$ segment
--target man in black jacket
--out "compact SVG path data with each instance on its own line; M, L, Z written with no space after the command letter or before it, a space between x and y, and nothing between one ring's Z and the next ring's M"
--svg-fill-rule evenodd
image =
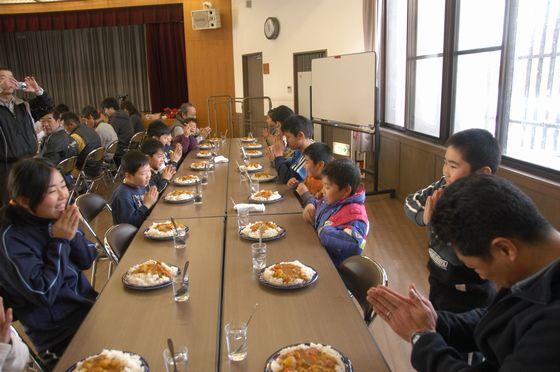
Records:
M433 231L444 241L452 243L460 260L473 269L483 278L493 281L502 289L488 308L481 308L458 314L443 311L435 312L430 302L411 285L408 298L386 287L371 288L368 292L368 299L379 316L387 322L396 333L413 344L411 359L413 367L419 371L465 371L469 370L538 371L558 371L560 367L560 268L560 233L547 222L530 199L508 181L495 176L480 174L461 179L446 188L436 205L432 219ZM472 366L462 359L461 353L480 351L486 359Z
M97 148L101 147L101 140L98 134L92 129L80 122L79 116L72 112L65 112L61 117L65 131L69 134L71 138L75 140L77 144L78 152L77 168L81 170L86 158L89 153ZM83 169L85 174L90 177L95 177L100 174L101 170L102 162L90 160Z
M130 140L134 134L134 129L128 114L124 110L120 109L118 102L114 97L107 97L101 103L101 109L103 113L109 117L109 124L111 124L117 134L118 140L118 147L114 159L117 164L120 165L120 160L126 149L128 148Z
M14 96L18 83L9 68L0 67L0 206L5 204L8 200L8 193L6 189L6 184L10 170L15 162L21 159L34 156L37 152L37 139L34 127L34 121L38 118L31 115L36 109L53 106L53 100L37 83L34 77L25 77L25 87L19 87L26 92L33 93L37 96L29 102L20 99Z
M45 110L43 114L38 114L40 122L46 135L41 143L39 152L39 156L51 161L55 165L69 157L78 155L77 143L64 129L58 112L54 110Z

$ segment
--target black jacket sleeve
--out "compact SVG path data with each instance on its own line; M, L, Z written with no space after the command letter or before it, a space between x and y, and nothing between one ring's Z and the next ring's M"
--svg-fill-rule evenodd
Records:
M274 165L278 174L278 177L281 183L287 183L289 179L294 177L299 179L299 175L291 169L292 162L292 158L287 158L283 156L277 156L274 161Z

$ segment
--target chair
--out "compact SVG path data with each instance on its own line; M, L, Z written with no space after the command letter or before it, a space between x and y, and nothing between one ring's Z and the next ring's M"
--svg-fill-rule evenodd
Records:
M85 173L85 171L87 164L92 162L99 163L101 168L102 163L104 159L105 153L105 149L102 147L98 147L90 152L86 157L83 164L79 174L76 180L76 186L77 190L80 190L81 183L85 183L85 193L89 193L92 189L94 184L98 181L104 179L105 172L102 170L95 176L90 176Z
M146 135L146 131L142 131L137 133L132 136L129 143L128 150L139 149L143 142Z
M28 348L31 361L34 367L33 369L25 369L28 370L32 370L34 371L45 372L49 370L47 368L41 359L34 351L32 347L26 342L25 343L25 338L23 337L22 336L14 326L11 326L11 330L18 336L27 347ZM28 366L29 368L29 364L28 362Z
M95 287L95 283L98 261L111 259L111 253L106 251L104 243L92 227L91 223L104 209L112 213L112 209L102 197L94 193L81 194L76 199L76 204L83 218L82 221L88 231L92 234L96 241L96 247L99 253L92 266L92 270L91 279L92 287ZM112 259L109 266L108 279L110 275Z
M71 186L71 191L69 197L71 201L75 192L76 188L75 189L76 184L72 185L73 180L72 176L72 172L76 166L77 160L77 156L73 156L59 162L57 165L57 169L61 172L63 176L66 180L70 189Z
M135 226L128 224L125 223L112 226L106 232L104 241L106 246L106 251L110 252L110 256L114 263L117 264L123 256L138 230Z
M385 269L377 262L366 256L352 256L342 262L339 268L339 272L343 281L350 292L356 299L362 309L364 316L364 320L369 327L376 315L371 305L367 300L367 290L372 287L379 285L388 285L388 279Z
M109 176L112 182L114 183L116 179L118 167L116 165L114 159L118 146L118 140L115 140L107 145L105 152L103 167L104 169L105 175Z

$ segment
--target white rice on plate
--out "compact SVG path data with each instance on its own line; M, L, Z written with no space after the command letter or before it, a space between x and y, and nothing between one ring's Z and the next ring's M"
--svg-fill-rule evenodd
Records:
M299 260L288 262L281 262L267 267L263 272L262 278L267 282L271 284L282 286L288 286L302 284L309 282L313 277L315 275L315 271L311 268L303 264ZM282 278L277 275L277 268L282 267L280 266L290 264L295 266L299 268L301 272L303 278L295 278L288 282L284 282Z
M174 179L174 183L180 185L190 185L195 184L200 181L200 178L198 176L192 175L187 175L189 176L184 176L178 177Z
M145 235L150 237L157 238L165 238L172 237L173 235L174 228L170 219L165 221L152 223L148 228L145 233ZM182 224L178 223L177 225L178 229L183 229L186 227Z
M261 164L257 163L250 163L246 166L244 165L240 165L240 167L239 167L241 171L247 170L248 171L257 171L262 169L263 167Z
M311 343L308 345L302 344L285 348L280 352L278 356L271 364L271 370L274 372L282 372L286 368L293 367L289 370L294 370L293 368L298 367L292 365L288 360L286 364L282 364L282 357L295 351L300 350L305 350L313 348L331 357L335 360L335 364L334 369L328 369L324 368L320 370L322 371L345 372L345 366L342 360L342 356L338 352L328 345L324 345L320 344Z
M120 361L122 366L121 371L124 372L144 372L145 369L142 363L142 360L139 355L128 353L118 350L104 349L101 353L89 357L84 360L77 363L75 371L78 372L87 372L92 371L93 367L91 363L95 363L98 359L100 363L104 359L111 359Z
M171 280L171 276L160 274L153 272L149 273L143 272L134 272L144 265L154 265L158 264L161 265L162 269L168 271L171 275L175 275L179 272L177 267L170 266L164 263L153 260L148 260L146 262L132 266L127 272L125 277L128 284L131 284L136 286L147 287L153 286L170 282Z
M257 221L249 224L241 230L241 234L245 235L252 238L259 238L259 228L264 222L265 227L262 231L262 238L271 238L276 236L282 233L283 229L270 220L265 222L261 221Z
M165 200L170 201L182 201L189 200L193 198L194 198L194 194L192 192L180 190L175 190L165 195Z

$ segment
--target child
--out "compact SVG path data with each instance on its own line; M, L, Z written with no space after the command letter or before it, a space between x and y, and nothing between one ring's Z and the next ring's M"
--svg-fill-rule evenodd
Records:
M137 150L131 150L124 155L122 165L125 176L123 183L114 190L111 204L114 224L127 223L131 224L139 228L148 215L150 210L156 202L158 198L158 192L155 186L148 187L151 176L151 171L149 163L148 156Z
M318 199L322 198L322 193L323 185L321 173L325 166L333 160L333 154L331 148L324 143L316 142L308 146L303 152L304 160L304 165L307 175L303 183L296 183L297 186L296 191L301 198L304 206L312 202L313 199Z
M164 147L162 143L154 138L148 138L143 144L141 148L142 153L148 156L151 170L151 176L149 184L151 186L155 186L160 194L168 185L173 176L176 172L175 168L170 165L165 167L164 160Z
M182 148L180 144L176 144L173 151L171 151L171 140L172 142L171 130L162 120L156 120L149 124L147 131L147 138L154 138L160 141L164 145L165 149L165 157L164 159L165 165L172 165L177 167L182 157Z
M337 159L326 165L322 172L323 191L324 197L309 204L304 209L303 216L306 221L313 224L323 245L337 268L346 258L355 255L360 255L364 249L369 228L369 222L364 204L365 200L365 192L361 183L360 170L351 159Z
M313 128L311 122L305 117L298 115L293 115L286 120L282 125L282 131L290 148L294 150L293 156L286 158L284 154L285 145L282 139L277 138L275 144L269 148L270 154L274 159L274 165L277 171L280 182L286 183L293 178L298 181L303 181L306 177L306 173L304 165L303 151L313 142L312 138Z
M458 313L489 305L495 295L495 286L488 281L481 279L475 271L465 266L457 257L452 247L443 243L432 233L431 224L431 218L436 202L441 196L445 187L462 178L474 173L483 173L488 174L497 172L500 161L501 153L497 140L488 132L481 129L469 129L455 134L448 139L443 169L443 177L429 186L410 195L406 198L404 210L407 216L419 226L428 226L429 246L429 261L428 265L430 289L429 298L436 310L445 310Z
M184 159L189 152L193 150L198 148L198 141L196 136L197 128L197 120L194 118L189 118L184 121L183 126L183 132L173 138L172 145L180 144L182 149L182 158Z

